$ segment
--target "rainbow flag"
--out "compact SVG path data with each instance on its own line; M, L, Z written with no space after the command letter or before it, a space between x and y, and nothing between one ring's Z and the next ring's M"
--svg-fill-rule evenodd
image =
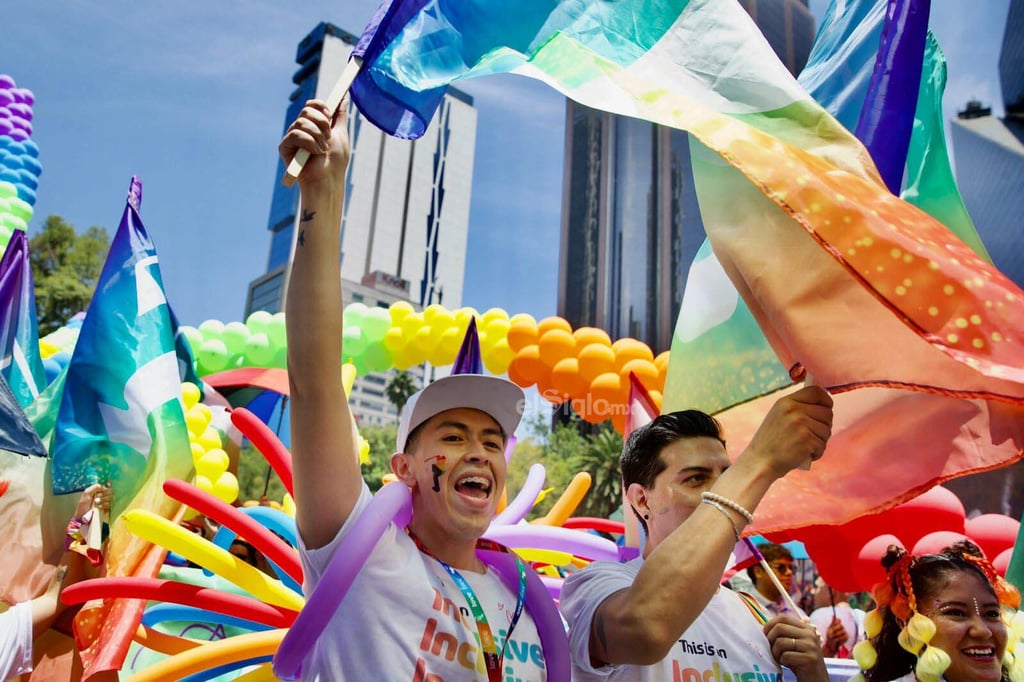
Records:
M46 387L46 378L39 349L38 324L30 259L28 239L24 231L15 229L0 261L0 371L23 408L31 404Z
M423 132L448 82L505 71L539 79L586 106L686 130L694 141L692 156L702 216L720 268L742 298L782 368L795 381L808 373L839 396L835 435L823 462L778 484L758 512L758 532L817 522L838 522L903 500L945 478L1007 464L1021 457L1024 438L1024 293L938 220L890 193L862 142L824 110L785 70L745 11L733 0L502 3L420 0L387 4L362 39L363 69L353 86L353 99L366 116L393 135L415 137ZM723 418L733 451L739 452L768 408L755 402L739 419ZM662 409L689 406L708 408L674 392L670 377Z
M187 479L192 473L191 449L181 399L181 381L172 316L164 293L156 249L138 213L142 185L133 177L131 192L68 366L52 443L52 483L55 494L76 492L95 482L111 481L115 496L106 560L106 576L155 575L161 561L151 557L150 544L128 532L120 515L126 510L147 509L169 518L181 506L163 494L162 483L169 478ZM96 672L120 669L145 602L119 599L81 609L74 624L87 678Z

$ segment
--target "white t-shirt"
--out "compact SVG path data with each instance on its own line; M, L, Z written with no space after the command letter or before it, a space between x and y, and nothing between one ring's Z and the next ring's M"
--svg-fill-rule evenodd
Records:
M726 587L720 588L697 619L683 634L666 658L652 666L624 665L592 668L589 654L589 641L593 617L599 605L614 593L631 586L644 561L639 558L623 564L608 562L595 562L570 576L563 586L560 602L563 614L569 623L569 636L573 662L573 681L580 682L599 680L642 682L691 681L741 679L775 682L783 679L782 670L772 657L770 647L760 624L738 595ZM674 595L666 594L666 599L673 599Z
M31 602L23 602L13 606L8 610L0 614L0 680L8 680L33 670L32 652L33 636L32 607Z
M359 572L343 601L303 663L303 680L314 680L458 682L487 679L477 627L464 595L438 561L420 552L408 535L390 524ZM544 659L536 626L525 608L505 648L502 666L503 679L531 682L546 680ZM461 571L482 605L499 650L505 642L518 595L509 589L493 569L484 574ZM372 497L365 485L351 516L328 545L309 551L299 539L299 548L305 575L304 593L310 595L343 540L356 524Z

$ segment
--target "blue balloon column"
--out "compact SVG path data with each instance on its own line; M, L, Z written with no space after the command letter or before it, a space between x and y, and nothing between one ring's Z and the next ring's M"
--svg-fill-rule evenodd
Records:
M19 229L26 231L33 212L41 167L38 146L31 138L34 97L30 90L17 87L14 79L5 74L0 74L0 253L5 248L14 230Z

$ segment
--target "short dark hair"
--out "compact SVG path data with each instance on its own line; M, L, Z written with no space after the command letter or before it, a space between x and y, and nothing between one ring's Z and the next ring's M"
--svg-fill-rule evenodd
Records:
M684 410L661 415L648 424L638 428L631 433L624 444L620 457L621 474L623 486L627 488L633 483L637 483L646 488L652 487L656 478L667 466L660 455L664 448L681 439L705 437L715 439L725 446L720 424L711 416L698 410ZM638 519L646 534L648 531L647 524L639 513Z
M794 560L792 554L789 549L782 545L774 543L764 543L756 546L767 563L780 559ZM755 580L755 569L762 568L758 563L747 567L747 573L751 580Z

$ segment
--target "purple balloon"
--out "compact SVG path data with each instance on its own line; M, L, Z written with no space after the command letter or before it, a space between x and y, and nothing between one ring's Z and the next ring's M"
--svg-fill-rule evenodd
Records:
M492 525L504 525L517 523L523 519L532 508L543 487L546 473L544 465L540 463L534 463L529 470L525 481L516 497L491 521Z
M0 135L10 136L14 126L9 118L0 119Z
M16 116L11 116L10 120L13 127L25 131L30 136L33 130L31 122L20 116L14 115Z
M8 107L12 104L16 103L13 94L8 90L0 89L0 106L4 107Z
M17 141L21 141L29 139L29 134L24 130L14 127L13 127L9 134L11 138Z
M34 96L32 92L25 88L15 88L10 91L14 94L15 101L31 105L34 101Z
M20 102L13 102L7 106L7 108L11 114L19 116L27 120L31 120L33 115L32 108L27 104Z
M617 561L619 554L615 543L607 539L584 531L537 524L517 524L513 525L491 525L483 537L513 548L540 549L567 552L574 555L593 560Z
M0 74L0 90L9 90L14 88L16 84L13 78L6 74Z

